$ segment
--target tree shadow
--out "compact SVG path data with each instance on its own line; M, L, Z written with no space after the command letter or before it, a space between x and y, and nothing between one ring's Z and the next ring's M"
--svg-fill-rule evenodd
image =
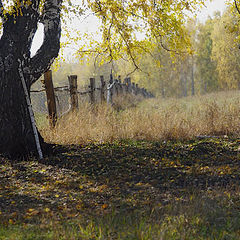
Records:
M60 215L67 215L75 213L100 214L113 210L129 212L138 209L150 209L160 203L164 205L180 197L187 198L194 192L205 192L211 189L232 189L240 184L239 155L231 146L217 142L170 142L166 143L152 142L123 142L97 145L77 146L55 146L54 155L47 157L40 161L23 161L17 162L3 161L0 177L0 210L11 217L13 211L24 215L31 208L43 213L46 208Z

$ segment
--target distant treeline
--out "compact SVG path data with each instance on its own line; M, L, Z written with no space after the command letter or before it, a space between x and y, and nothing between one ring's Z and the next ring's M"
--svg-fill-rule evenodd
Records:
M193 48L187 53L176 54L172 59L171 55L174 53L161 46L153 49L151 53L147 53L139 56L138 63L139 70L133 72L131 75L132 80L151 91L155 96L170 97L181 97L198 94L203 94L223 90L240 89L240 50L237 41L239 38L239 17L228 8L223 14L216 12L213 18L209 18L205 23L199 23L195 20L187 21L186 28L190 35L190 40ZM86 85L90 77L98 77L102 74L105 79L109 78L110 70L116 76L120 75L126 77L134 70L135 66L130 62L123 60L114 61L108 64L104 64L100 66L96 66L94 57L88 62L82 59L81 63L60 63L60 66L54 74L54 85L59 86L66 84L67 76L71 73L78 75L79 85Z

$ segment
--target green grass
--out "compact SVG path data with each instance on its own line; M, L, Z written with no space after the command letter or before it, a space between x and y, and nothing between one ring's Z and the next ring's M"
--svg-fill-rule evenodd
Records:
M239 223L240 219L240 215L238 212L229 214L229 208L223 208L220 215L214 211L204 215L198 214L194 216L189 214L189 212L176 215L166 213L162 216L155 212L142 214L138 212L134 212L130 214L120 214L112 213L107 216L99 217L84 222L82 218L71 220L59 221L45 220L42 225L25 224L25 226L19 225L13 225L0 228L0 239L23 239L21 240L31 239L104 239L177 239L239 239L240 237ZM170 209L174 206L168 206L168 211L176 211L176 209ZM234 213L234 217L230 215Z
M53 157L47 157L41 162L33 160L28 161L12 162L7 159L1 159L0 170L0 239L118 239L240 239L240 191L239 187L240 179L240 157L238 149L240 143L239 139L218 138L206 139L195 139L187 141L176 141L158 142L126 140L103 144L92 144L77 146L57 146Z

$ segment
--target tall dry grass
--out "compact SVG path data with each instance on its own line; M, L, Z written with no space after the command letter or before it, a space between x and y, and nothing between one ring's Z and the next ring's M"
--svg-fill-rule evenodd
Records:
M81 105L77 113L71 113L59 120L57 127L53 131L48 128L43 129L42 133L46 141L61 144L83 144L91 142L110 142L115 140L128 139L162 140L175 139L189 139L201 135L217 135L240 136L240 91L234 92L224 92L202 96L190 97L182 99L149 99L137 104L132 104L133 99L128 99L129 103L123 98L124 105L129 104L129 108L122 108L120 102L119 98L117 102L118 105L117 110L106 105L100 105L93 107L89 105Z

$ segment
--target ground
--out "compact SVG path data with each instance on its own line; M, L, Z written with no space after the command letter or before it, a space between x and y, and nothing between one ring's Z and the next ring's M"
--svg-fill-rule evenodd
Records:
M140 141L119 141L109 144L92 144L81 146L56 146L54 156L47 157L40 162L35 159L14 162L1 158L0 171L0 239L162 239L190 239L233 239L240 239L240 212L240 154L239 150L240 140L228 138L202 138L194 139L190 141L164 141L160 142ZM123 230L118 228L121 224Z

